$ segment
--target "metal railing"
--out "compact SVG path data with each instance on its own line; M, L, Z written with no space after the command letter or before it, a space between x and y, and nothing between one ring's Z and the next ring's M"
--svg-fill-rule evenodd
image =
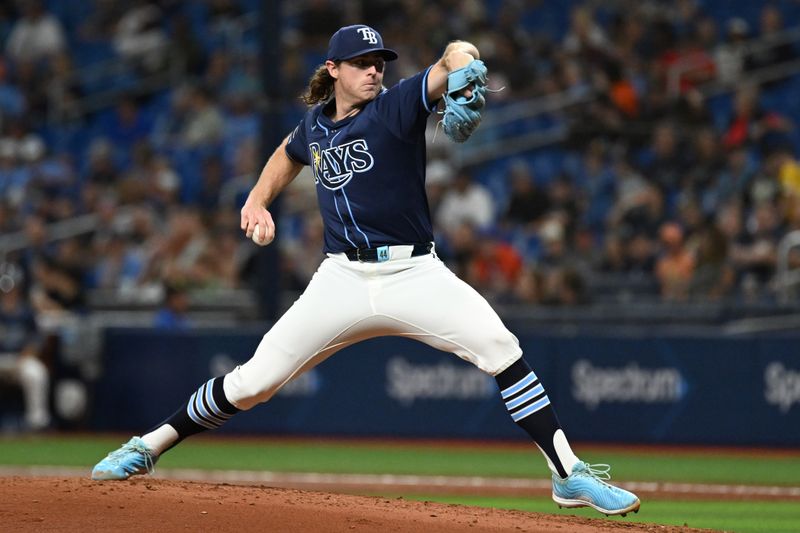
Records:
M97 228L99 221L99 216L96 214L88 214L75 217L47 225L45 243L49 243L73 237L84 234L90 233ZM30 245L30 241L28 236L24 230L0 236L0 261L4 259L7 254L24 249Z

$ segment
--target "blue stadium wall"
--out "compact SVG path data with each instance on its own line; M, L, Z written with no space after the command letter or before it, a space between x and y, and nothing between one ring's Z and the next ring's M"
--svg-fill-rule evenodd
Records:
M520 335L520 341L528 359L543 382L563 424L572 440L619 442L760 445L800 445L800 335L742 336L593 336ZM384 338L367 341L343 350L308 373L288 384L272 401L237 416L220 431L232 433L354 436L447 437L489 439L524 439L524 433L512 423L501 402L494 379L455 357L406 339ZM226 373L253 353L263 332L234 330L174 332L112 328L105 333L103 376L94 384L90 429L140 432L163 420L209 377Z

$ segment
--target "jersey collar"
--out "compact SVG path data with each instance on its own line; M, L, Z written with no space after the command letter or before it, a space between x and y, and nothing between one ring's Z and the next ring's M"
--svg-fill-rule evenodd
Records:
M333 98L320 106L316 119L321 125L328 129L337 129L350 123L354 119L365 111L366 107L370 105L371 101L366 104L358 113L354 114L335 122L328 117L325 111L330 106L335 106L335 99Z

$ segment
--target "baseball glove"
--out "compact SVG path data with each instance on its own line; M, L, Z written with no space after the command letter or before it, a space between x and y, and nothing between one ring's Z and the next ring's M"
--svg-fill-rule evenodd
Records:
M448 75L447 91L444 96L445 104L446 105L442 121L445 134L452 140L459 143L466 141L480 124L481 120L481 112L485 104L485 98L487 78L487 70L483 62L479 60L474 60L463 68L452 71ZM471 88L472 93L469 98L463 95L462 91L467 88Z

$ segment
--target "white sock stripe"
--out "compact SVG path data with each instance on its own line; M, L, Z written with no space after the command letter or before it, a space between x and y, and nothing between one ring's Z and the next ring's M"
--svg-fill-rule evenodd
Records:
M204 401L206 384L205 384L198 389L194 396L195 398L194 404L197 414L216 427L221 426L225 421L210 412Z
M208 429L215 429L215 427L208 422L203 419L195 412L194 407L194 403L196 392L195 392L187 405L187 413L192 420L199 425L204 427Z
M511 396L515 394L527 386L534 382L537 378L532 370L528 375L523 378L513 385L501 391L501 395L504 400Z
M539 396L544 393L544 389L542 385L538 384L529 391L525 393L510 401L506 402L506 408L510 411L518 407Z
M550 404L549 398L546 395L536 402L516 412L511 414L513 420L517 422L538 411Z
M205 395L206 403L208 406L211 413L217 417L226 421L233 416L222 411L217 405L213 397L213 378L205 384L206 390Z

